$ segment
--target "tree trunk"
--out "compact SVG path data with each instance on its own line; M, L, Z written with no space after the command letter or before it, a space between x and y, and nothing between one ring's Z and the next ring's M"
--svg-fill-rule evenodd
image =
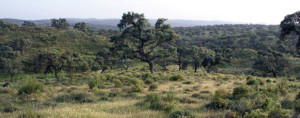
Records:
M128 72L129 66L123 65L123 69L124 68L126 72Z
M149 61L149 63L148 61L149 67L151 74L153 74L153 63Z
M106 69L102 69L101 73L103 73L105 70Z
M207 73L210 73L211 66L208 66L207 71Z
M197 68L199 67L195 66L194 68L194 72L197 72Z
M14 75L12 73L10 76L10 82L13 82L13 79Z
M54 70L55 74L55 79L56 77L57 83L59 81L58 74L57 70Z
M277 78L276 72L272 72L274 78Z

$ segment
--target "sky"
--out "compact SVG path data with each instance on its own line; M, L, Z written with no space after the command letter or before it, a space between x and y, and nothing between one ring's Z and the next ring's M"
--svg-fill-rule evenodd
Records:
M195 20L206 20L213 21L211 20L259 24L279 24L287 14L291 14L300 10L300 0L1 0L0 14L0 18L12 18L28 20L32 20L56 18L95 18L99 19L114 18L121 18L122 14L126 12L131 11L138 13L144 13L146 18L151 19L163 18L172 19Z

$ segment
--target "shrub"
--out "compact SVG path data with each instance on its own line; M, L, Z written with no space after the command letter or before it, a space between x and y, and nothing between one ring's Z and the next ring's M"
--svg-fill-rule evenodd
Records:
M180 103L190 104L195 103L197 102L193 100L188 98L182 98L181 100L180 98Z
M149 86L149 91L153 91L157 89L158 88L158 84L154 83Z
M181 75L173 75L175 76L171 76L170 79L172 81L180 81L184 80L184 77Z
M294 108L297 113L300 113L300 99L298 99L294 101Z
M281 104L282 108L287 109L292 109L294 104L293 103L293 102L287 99L285 99L281 101Z
M132 85L142 85L143 83L143 81L137 78L132 78L129 80L129 84Z
M194 82L190 81L186 81L182 82L182 84L192 84Z
M176 111L172 113L169 115L169 118L195 118L195 116L191 113L188 111Z
M289 118L289 112L286 110L284 110L280 108L275 108L271 110L268 115L268 118Z
M172 112L175 108L175 105L173 104L166 104L164 110L164 111L168 113Z
M243 99L236 100L229 102L229 109L233 110L241 114L245 114L246 112L250 112L252 109L252 105L250 100L249 99L241 98Z
M150 78L149 78L145 80L145 84L152 84L153 82L154 81Z
M30 94L35 93L39 91L43 90L43 85L39 83L36 79L25 79L22 84L21 87L18 91L18 95L25 94Z
M118 79L115 79L114 82L114 86L117 87L121 87L122 86L122 82Z
M265 111L267 111L271 110L275 102L276 101L272 101L274 100L270 98L266 98L262 105L261 104L261 108Z
M201 93L205 93L208 94L212 92L206 90L204 91L199 92Z
M272 81L269 79L266 80L267 83L271 83Z
M16 107L12 106L6 106L3 108L3 112L7 113L11 113L17 111L18 109Z
M224 81L227 81L231 78L228 77L223 78Z
M200 96L200 94L199 93L195 93L191 95L193 96L192 97L196 98Z
M119 92L110 92L108 95L108 97L117 97L121 96L121 93Z
M57 97L56 97L55 101L60 102L70 102L85 103L89 103L94 102L94 101L89 94L85 93L72 93L68 95L61 95Z
M299 92L296 97L295 99L297 100L300 99L300 92Z
M263 80L261 79L255 79L251 78L253 79L248 79L247 81L247 85L264 85L265 84Z
M259 85L259 81L254 79L249 80L247 81L247 85Z
M228 92L222 89L218 89L220 90L216 90L215 93L215 94L211 100L211 102L210 103L205 106L212 109L223 109L228 107L229 101L228 99L227 99L229 95Z
M157 94L150 94L146 96L146 100L145 101L150 103L150 104L149 108L155 110L163 110L165 107L164 101L163 101L161 96Z
M102 77L97 76L95 77L88 82L88 85L90 89L93 89L94 87L101 88L99 89L105 88L105 85L103 81L104 77L100 76Z
M151 73L145 73L142 75L142 79L145 80L152 78L152 77Z
M234 88L233 92L233 96L235 99L239 99L245 97L249 97L250 96L252 91L253 91L251 87L246 85L244 85Z
M222 89L219 89L215 91L215 95L214 96L222 98L227 98L229 96L228 92Z
M267 118L267 114L262 113L261 111L257 109L258 110L253 110L248 114L244 115L244 118Z
M226 112L225 118L238 118L239 114L237 112L233 112L231 111L227 113Z
M13 90L8 88L0 88L0 94L2 94L13 93Z
M36 112L34 111L29 110L29 111L26 112L20 115L18 118L43 118L43 116L42 116Z
M142 92L143 91L143 87L140 86L142 85L131 85L131 91L129 92Z
M174 100L175 100L175 93L170 91L166 93L168 94L164 97L164 101L171 102Z

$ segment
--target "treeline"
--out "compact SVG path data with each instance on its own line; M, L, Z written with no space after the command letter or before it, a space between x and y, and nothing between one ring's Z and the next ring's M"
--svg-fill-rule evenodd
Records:
M110 69L123 68L127 71L132 64L138 60L149 64L151 72L158 69L167 70L169 65L178 65L180 71L192 67L196 73L199 68L203 68L208 72L218 72L218 68L252 68L244 73L261 76L296 76L300 67L292 64L291 59L299 56L295 48L297 41L296 35L292 34L288 41L283 41L279 40L279 26L271 25L224 25L170 28L172 27L164 23L165 19L159 19L154 28L146 21L143 15L132 13L130 14L125 14L125 17L130 17L141 21L141 26L134 27L134 22L121 21L118 25L121 30L105 30L95 31L88 28L84 22L77 23L71 28L70 24L64 19L52 19L51 27L46 27L36 26L33 22L25 21L21 26L11 23L7 23L0 20L0 43L1 53L0 57L1 69L2 74L8 75L12 78L19 73L54 73L58 80L58 73L62 71L72 74L72 73L102 70L102 72Z

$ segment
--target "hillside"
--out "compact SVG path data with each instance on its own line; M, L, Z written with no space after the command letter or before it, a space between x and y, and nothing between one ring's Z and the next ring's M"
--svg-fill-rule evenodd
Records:
M113 30L119 29L116 27L120 20L121 19L98 19L92 18L88 19L72 18L67 18L67 21L72 25L79 22L83 22L87 23L89 27L96 30L105 29L115 29ZM219 21L213 21L195 20L183 20L169 19L166 23L170 24L173 27L191 27L195 26L212 25L231 24L242 24L240 23L231 22ZM40 26L50 26L51 23L50 19L45 19L41 20L31 20L31 22L33 22ZM14 19L4 18L3 21L8 22L10 22L20 25L26 20L18 19ZM153 25L155 24L156 20L152 19L150 19L150 23Z
M115 118L128 117L138 118L142 117L149 118L170 118L185 117L189 118L208 117L226 117L230 118L241 117L297 117L300 104L300 83L300 63L299 54L296 50L295 45L298 40L298 36L294 34L284 42L279 39L279 25L210 25L190 27L178 27L172 28L167 25L151 30L152 26L147 27L145 32L149 33L148 37L143 37L140 45L136 37L145 35L135 35L142 29L134 30L102 30L98 31L88 30L84 26L79 28L66 27L32 26L20 26L5 22L0 22L0 117L61 117L68 118L79 117L102 118L111 117ZM154 45L154 47L145 47L146 54L155 53L147 56L155 57L152 61L154 73L150 73L149 63L143 62L140 55L134 54L138 48L128 49L134 46L146 45L151 46L151 43L143 43L148 40L152 41L158 37L154 37L153 32L167 40L170 37L164 37L165 34L176 39L161 45ZM104 22L114 24L118 20L109 20ZM165 28L172 33L162 33ZM79 20L69 19L71 24ZM95 24L99 20L90 19ZM124 35L123 33L135 33ZM96 25L86 24L96 27ZM38 21L42 23L46 21Z

